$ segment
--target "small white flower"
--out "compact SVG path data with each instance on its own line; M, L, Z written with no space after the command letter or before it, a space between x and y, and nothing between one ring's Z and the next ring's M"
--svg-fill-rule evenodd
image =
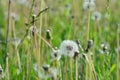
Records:
M61 56L59 48L58 50L54 50L52 54L51 52L51 56L52 60L55 60L60 61L58 60L62 57Z
M102 20L101 19L101 13L97 11L96 11L92 13L92 19L96 21Z
M60 53L66 56L73 57L75 53L75 52L79 52L78 46L76 42L69 40L65 40L61 43L60 48Z
M84 10L88 10L88 8L91 12L92 11L95 9L95 4L94 0L84 0L83 4L83 8Z

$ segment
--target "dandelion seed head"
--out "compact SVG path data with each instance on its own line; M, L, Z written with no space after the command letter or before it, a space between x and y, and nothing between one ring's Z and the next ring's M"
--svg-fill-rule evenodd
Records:
M61 43L60 48L60 53L66 56L73 57L75 52L79 52L78 46L77 43L71 40L65 40Z
M101 19L101 13L97 11L94 11L92 14L92 19L95 21L100 21Z
M17 39L12 39L10 40L13 45L18 46L20 44L21 40L20 38L15 38Z
M51 56L52 60L56 60L59 61L61 57L61 56L59 48L58 50L54 50L52 54L51 52Z
M37 30L36 26L32 26L31 25L30 30L32 34L36 33L37 35L38 32L38 28Z
M13 20L18 21L19 18L17 14L12 12L10 15Z
M88 8L91 12L92 11L95 9L95 4L94 0L84 0L83 4L83 8L84 10L88 10Z

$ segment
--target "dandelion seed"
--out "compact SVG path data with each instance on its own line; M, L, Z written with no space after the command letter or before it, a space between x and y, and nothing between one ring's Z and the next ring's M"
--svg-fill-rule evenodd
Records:
M51 56L52 60L55 60L59 61L61 57L60 50L59 49L52 52L54 53L51 53Z
M53 78L52 79L52 80L55 79L56 80L57 74L57 69L52 67L49 66L51 65L44 65L42 66L43 70L44 71L40 71L42 72L38 75L43 79Z
M21 40L20 38L15 38L17 39L11 39L10 42L14 45L18 46L20 44Z
M88 10L88 8L91 12L92 11L95 9L95 4L94 0L84 0L83 4L83 8L84 10Z
M65 40L61 43L60 48L60 53L64 55L69 57L73 57L75 52L79 52L78 46L76 42L69 40Z
M92 13L92 19L95 21L100 21L101 19L101 13L97 11L96 11Z
M18 15L14 14L16 13L11 13L10 15L13 20L18 21L19 18Z

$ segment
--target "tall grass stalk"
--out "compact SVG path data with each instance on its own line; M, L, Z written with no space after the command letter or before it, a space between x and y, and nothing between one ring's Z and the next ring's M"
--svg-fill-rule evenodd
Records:
M34 15L32 16L33 22L32 26L33 24L33 34L34 40L34 44L36 51L36 58L37 62L38 74L38 79L40 80L39 74L40 68L40 62L38 61L40 61L39 57L38 48L37 37L36 32L37 34L36 29L35 23L34 19L35 21L35 16Z
M77 37L76 36L76 13L75 4L74 0L72 0L72 12L74 17L73 20L73 25L74 29L73 38Z
M75 80L78 80L78 61L79 60L75 59L75 64L76 68L75 69L76 73Z
M16 41L15 44L15 49L18 61L17 59L18 63L19 70L20 68L21 70L21 66L20 57L17 46L18 46ZM15 28L15 21L13 21L13 27L12 25L14 39L18 39L16 38L16 34L15 31L16 33Z
M10 17L11 5L11 0L8 0L8 12L7 23L6 36L6 57L5 55L6 60L6 64L5 68L6 66L7 79L8 80L10 80L9 71L9 60L7 59L9 59L8 46L8 40L9 36L8 38L9 34L10 22Z
M68 80L67 79L68 67L68 57L66 57L65 62L64 75L64 80Z
M117 75L116 76L116 80L119 80L120 78L119 65L119 57L120 59L119 52L119 25L117 25L116 36L116 45L117 43L116 48L117 60L117 67L116 71L117 69L116 73Z
M95 69L94 70L94 65L92 60L90 52L88 50L88 54L87 54L89 62L87 62L86 67L86 80L90 79L92 80L96 79L93 77L95 77L93 73ZM89 8L88 10L88 19L87 28L87 32L86 41L90 40L89 39L90 27L90 26L91 12Z
M88 16L87 29L86 42L89 40L89 32L90 24L90 20L91 12L89 8L88 10ZM91 65L90 67L87 63L86 66L86 80L88 80L90 76L88 75L91 75L90 71L91 67ZM90 53L88 51L88 60L90 57ZM91 79L91 78L90 77L90 79Z
M70 80L73 80L72 72L73 70L73 65L72 67L73 61L71 57L70 60Z

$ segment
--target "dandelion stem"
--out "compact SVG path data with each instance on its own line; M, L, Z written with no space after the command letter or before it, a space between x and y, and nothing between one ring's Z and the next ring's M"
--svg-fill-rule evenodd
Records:
M38 66L37 64L38 72L38 76L39 74L40 68L40 64L39 60L40 62L39 57L38 50L37 41L36 30L35 21L34 23L35 17L34 15L33 17L33 30L34 42L35 47L36 51L36 56L37 62ZM37 78L40 80L40 77Z
M73 13L74 18L73 19L74 32L73 35L74 39L76 36L76 13L74 0L72 0Z
M88 11L88 19L87 28L87 32L86 43L89 39L89 34L90 22L90 14L91 16L90 12L90 8ZM88 66L90 65L86 64L86 80L88 80L89 74L90 76L90 71ZM90 53L88 51L88 59L90 57Z
M8 0L8 13L7 24L6 37L6 68L7 76L7 80L10 80L9 73L9 64L8 59L9 59L8 46L8 40L9 32L10 22L9 24L10 20L10 16L11 4L11 0Z
M71 57L70 60L70 80L73 80L72 75L72 65L73 63Z
M20 56L17 48L17 46L18 46L15 42L15 49L17 56L18 62L18 66L20 70L21 68ZM14 39L16 39L15 26L15 21L13 21L13 28L12 26L13 30Z
M67 76L68 68L68 57L66 57L65 64L64 76L64 80L67 80Z
M75 59L76 71L76 80L78 80L78 61L79 60Z
M119 27L118 26L120 25L117 25L116 38L117 46L116 44L117 50L116 48L117 60L117 70L116 73L117 71L116 75L117 73L116 78L117 76L116 80L119 80L120 73L119 72Z

